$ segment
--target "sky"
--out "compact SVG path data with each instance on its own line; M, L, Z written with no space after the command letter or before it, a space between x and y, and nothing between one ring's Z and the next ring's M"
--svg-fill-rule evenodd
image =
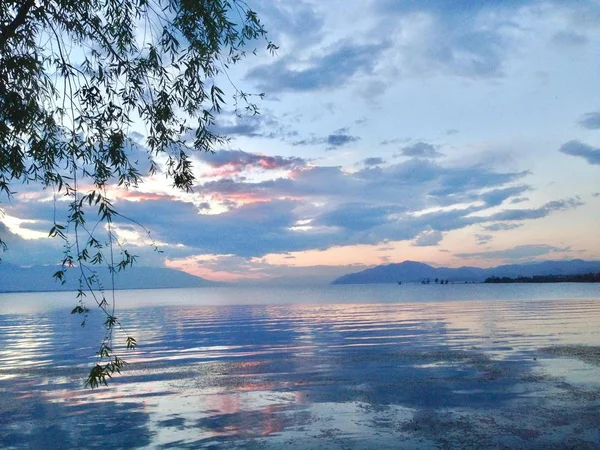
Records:
M147 233L130 223L117 224L116 231L123 244L139 256L139 265L171 267L213 280L251 284L317 284L376 265L413 260L440 266L490 266L539 260L600 259L600 88L600 2L588 0L569 1L379 0L352 1L249 0L279 48L275 56L260 50L231 69L229 75L243 91L264 93L259 115L237 117L230 108L223 112L213 130L232 139L212 154L192 154L197 180L192 193L176 192L162 174L147 176L136 190L109 189L119 211L146 226L163 253L152 252ZM32 186L16 185L13 199L1 198L0 234L10 247L2 261L18 265L55 264L62 259L60 240L48 238L55 203L53 193ZM140 124L131 135L144 147L144 129Z

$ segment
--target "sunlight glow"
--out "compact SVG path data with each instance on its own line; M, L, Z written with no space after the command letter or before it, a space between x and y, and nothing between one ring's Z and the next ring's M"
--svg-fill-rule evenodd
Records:
M0 222L5 224L10 232L17 235L22 238L26 240L30 240L45 239L49 238L48 232L42 232L30 229L26 227L22 227L21 225L26 224L34 224L41 223L41 221L33 220L20 219L16 217L4 214L6 215L0 216Z

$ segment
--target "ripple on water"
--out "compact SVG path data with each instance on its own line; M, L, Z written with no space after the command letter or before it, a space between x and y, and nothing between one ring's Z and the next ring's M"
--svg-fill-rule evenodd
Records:
M600 301L587 299L545 301L462 301L417 303L313 304L143 307L122 312L142 346L127 358L131 365L105 389L92 392L80 388L97 346L99 317L91 317L87 329L82 331L75 320L68 322L64 311L0 315L0 389L3 399L0 409L0 447L22 447L42 442L62 442L65 447L94 446L96 442L118 447L154 446L163 447L281 448L287 446L322 448L422 447L485 448L497 446L537 448L566 444L579 448L597 448L600 419L600 378L597 368Z

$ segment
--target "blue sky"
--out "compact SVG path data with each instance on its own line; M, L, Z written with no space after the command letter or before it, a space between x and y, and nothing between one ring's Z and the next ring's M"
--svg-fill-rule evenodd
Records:
M246 91L266 93L258 116L240 118L225 110L214 130L233 139L214 154L193 154L198 179L193 194L175 192L161 174L149 178L135 191L112 190L118 210L146 225L164 253L152 253L144 233L128 224L118 225L119 237L141 258L139 264L179 268L210 279L247 283L326 282L345 272L408 259L449 266L475 265L482 266L547 259L600 259L600 240L596 239L600 218L600 64L600 3L593 1L394 1L390 0L309 2L311 1L250 1L279 47L276 57L260 51L233 68L229 76ZM52 192L40 191L34 186L14 186L17 193L11 201L2 200L5 216L0 219L0 232L11 247L2 259L15 264L53 264L60 260L60 242L46 238L53 212ZM143 126L131 133L144 146Z

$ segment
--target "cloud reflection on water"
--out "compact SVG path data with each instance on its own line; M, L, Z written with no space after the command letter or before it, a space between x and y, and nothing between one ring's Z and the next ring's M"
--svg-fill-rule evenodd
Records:
M0 408L0 445L7 447L39 442L64 442L66 447L107 443L117 448L153 445L157 447L274 447L288 446L337 448L400 445L405 447L442 446L471 448L508 445L527 449L570 442L582 448L597 446L600 393L596 366L581 362L572 365L539 352L541 347L562 344L597 344L600 319L600 301L580 299L548 301L508 301L333 305L276 305L151 307L127 311L127 317L141 337L142 348L129 358L131 364L123 376L114 380L108 388L92 392L79 389L86 367L80 363L93 352L93 337L59 324L66 312L45 313L40 316L0 315L0 360L0 389L5 400ZM577 368L579 378L568 378L570 367Z

